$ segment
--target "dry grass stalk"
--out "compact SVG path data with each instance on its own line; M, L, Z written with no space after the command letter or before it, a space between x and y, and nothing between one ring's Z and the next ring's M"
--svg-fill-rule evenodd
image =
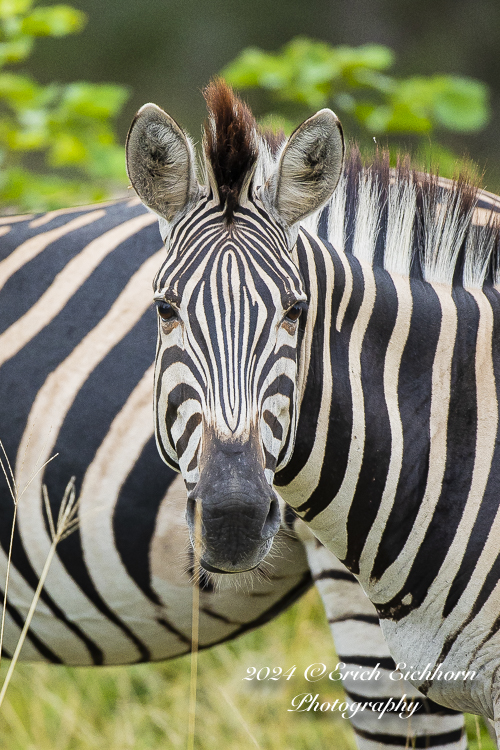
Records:
M31 476L21 492L19 492L13 471L2 441L0 441L0 465L6 480L14 506L14 511L11 529L7 567L0 630L0 663L1 663L4 634L7 601L10 576L10 572L14 534L17 516L18 503L27 489L35 478L58 454L54 455L37 468Z
M200 503L197 502L195 508L195 535L194 554L193 577L192 621L191 669L189 709L188 716L188 729L187 750L193 750L195 733L197 679L198 650L199 632L199 608L200 586L200 567L201 545L201 510Z
M72 477L67 486L61 503L56 525L54 522L51 510L46 486L41 487L50 530L52 542L22 630L20 635L0 693L0 708L3 701L33 617L39 598L47 577L58 543L74 531L78 524L78 502L75 489L75 477ZM23 494L37 475L56 456L52 457L37 468L21 492L19 492L12 469L3 445L0 440L0 446L3 456L0 455L0 464L8 485L10 493L14 503L14 510L7 567L5 590L2 611L2 619L0 631L0 657L3 643L6 609L12 549L18 504Z
M257 749L261 750L261 747L254 735L252 733L247 723L238 709L227 693L219 686L219 690L223 697L226 701L237 717L244 729L247 734L254 744Z

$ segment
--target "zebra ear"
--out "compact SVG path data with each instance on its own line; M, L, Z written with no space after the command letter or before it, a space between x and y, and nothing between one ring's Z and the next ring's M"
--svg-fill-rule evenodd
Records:
M300 125L294 132L286 144L281 156L277 170L271 177L267 186L268 195L276 212L288 227L303 219L321 207L330 197L337 184L341 174L344 154L344 142L341 124L335 114L329 109L323 109Z
M127 137L126 150L127 171L132 185L145 205L170 222L196 200L200 187L196 178L194 148L189 138L175 121L166 113L154 104L146 104L137 113L131 126Z

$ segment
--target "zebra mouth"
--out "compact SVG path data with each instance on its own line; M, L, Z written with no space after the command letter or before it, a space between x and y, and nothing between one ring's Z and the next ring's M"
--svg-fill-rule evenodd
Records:
M200 559L200 565L208 572L227 575L230 574L235 574L249 571L254 569L254 568L258 567L259 563L254 566L247 568L243 570L233 571L223 570L215 567L211 565L202 559Z

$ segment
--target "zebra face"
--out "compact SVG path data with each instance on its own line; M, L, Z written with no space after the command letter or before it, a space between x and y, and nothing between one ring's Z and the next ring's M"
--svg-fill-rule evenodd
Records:
M159 337L156 371L156 428L160 450L169 464L181 470L188 490L188 523L193 528L195 503L201 502L206 535L215 540L203 553L205 568L221 568L219 545L237 567L253 568L268 551L280 524L277 496L272 485L275 471L288 461L293 445L296 421L297 352L299 321L307 302L299 272L290 258L286 235L266 214L260 201L237 212L229 229L213 199L206 201L203 210L179 223L169 250L169 255L156 280L155 297L158 309ZM265 227L267 243L260 238ZM207 224L201 231L202 213Z
M155 415L157 443L164 461L182 472L188 492L187 519L193 541L197 508L201 516L201 561L204 568L214 572L238 572L256 567L267 554L280 524L278 497L273 487L274 473L289 461L295 440L300 318L307 306L307 297L292 253L300 219L319 208L329 197L340 175L343 145L338 119L326 109L302 125L286 145L279 160L273 160L246 107L224 85L216 84L208 94L211 117L205 136L207 187L201 187L195 177L193 149L187 137L170 117L151 104L139 111L129 134L127 156L130 179L143 201L160 215L160 224L168 255L154 282L154 296L158 311L158 342L155 375Z

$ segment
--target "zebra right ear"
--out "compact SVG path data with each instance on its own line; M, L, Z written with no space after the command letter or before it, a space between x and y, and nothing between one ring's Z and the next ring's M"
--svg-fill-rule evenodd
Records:
M165 112L154 104L146 104L137 113L129 130L126 145L126 156L127 170L131 183L143 203L156 213L170 222L196 200L200 191L195 171L195 159L194 148L189 138L175 121Z
M291 135L282 152L276 172L271 177L266 186L266 196L273 210L288 227L305 218L325 204L333 192L341 175L344 153L344 142L341 124L335 114L329 109L323 109L300 125Z

